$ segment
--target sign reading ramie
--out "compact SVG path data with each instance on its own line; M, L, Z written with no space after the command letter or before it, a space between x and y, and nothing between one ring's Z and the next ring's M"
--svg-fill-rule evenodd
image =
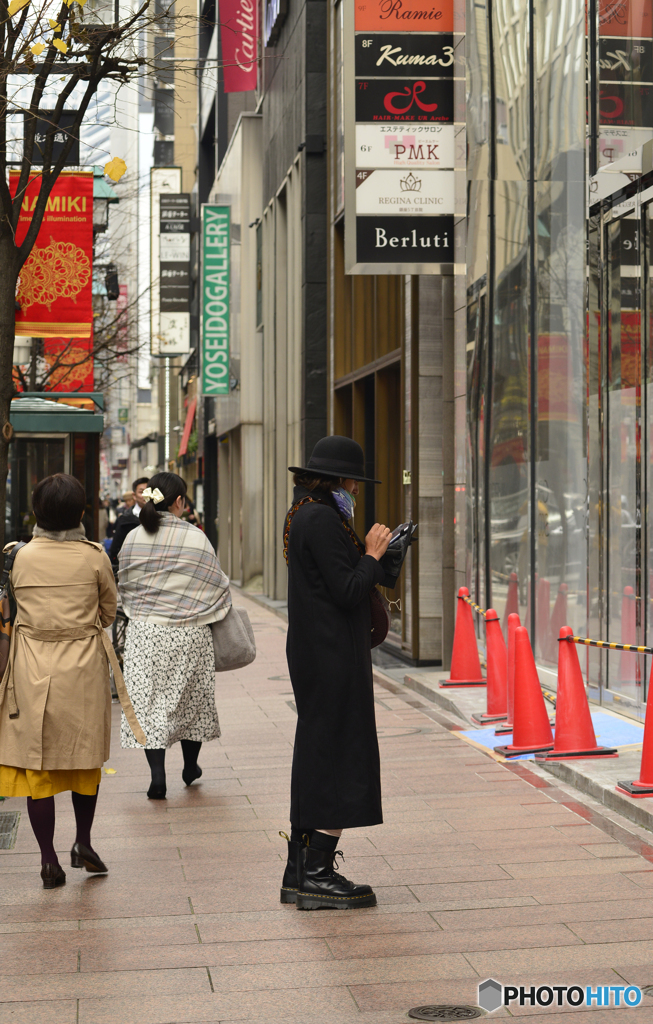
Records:
M202 345L202 393L207 396L229 395L229 342L230 320L230 207L205 204L202 208L202 323L201 327Z

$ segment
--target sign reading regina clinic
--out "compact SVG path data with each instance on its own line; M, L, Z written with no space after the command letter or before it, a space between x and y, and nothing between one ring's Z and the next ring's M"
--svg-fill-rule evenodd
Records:
M202 205L202 393L207 396L221 396L229 394L230 294L230 206Z

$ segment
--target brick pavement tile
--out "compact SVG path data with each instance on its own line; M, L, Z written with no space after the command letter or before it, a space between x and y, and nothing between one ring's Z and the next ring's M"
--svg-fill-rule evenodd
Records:
M4 1002L98 997L103 996L130 996L136 1006L139 998L150 995L210 992L210 984L206 969L199 968L174 970L143 970L139 971L56 974L32 976L5 975L2 980L1 997Z
M547 971L571 971L605 967L607 963L616 968L621 963L632 965L650 965L653 955L653 939L568 946L562 948L540 948L532 950L494 951L490 954L470 952L466 954L469 963L484 977L494 974L536 971L541 974Z
M122 971L206 967L210 968L237 965L288 964L334 959L324 939L318 938L285 939L220 943L201 943L165 946L161 945L151 946L145 937L141 946L124 949L117 943L110 948L82 949L80 966L81 972Z
M376 1011L393 1010L399 1014L397 1024L401 1021L405 1023L408 1019L405 1015L411 1007L437 1004L476 1005L479 977L471 974L454 981L436 979L415 984L403 981L350 986L350 991L362 1014L367 1015L370 1022L374 1021ZM498 1013L492 1015L492 1019L498 1017Z
M482 908L471 910L432 911L432 916L444 930L514 926L526 925L536 926L564 922L578 934L581 922L607 922L624 920L641 919L644 926L648 922L649 934L653 934L653 900L631 900L560 904L545 906L535 904L520 907ZM593 941L582 936L584 941Z
M465 957L457 953L391 957L344 961L328 960L296 964L219 967L210 969L215 990L222 992L246 990L297 988L318 986L368 984L384 981L424 981L437 978L467 977L475 973Z
M591 855L597 858L608 858L621 857L626 855L626 848L614 839L605 843L598 842L594 843L582 843L581 846ZM632 857L637 855L631 852Z
M442 851L436 854L425 851L420 854L384 854L385 861L395 870L406 870L413 867L425 870L452 865L477 865L491 863L497 863L509 871L504 862L509 858L511 864L518 863L577 860L593 863L593 858L585 849L567 844L553 844L549 845L539 844L534 847L529 846L511 846L506 849L498 849L492 854L474 847L463 849L456 847L449 852Z
M229 1020L269 1020L273 1014L283 1021L287 1014L299 1015L296 1019L305 1020L304 1014L309 1012L324 1023L332 1012L345 1014L355 1008L351 995L345 986L322 986L318 988L288 989L264 992L249 991L226 993L216 990L215 994L177 998L140 997L137 1004L127 998L89 998L80 1000L78 1024L191 1024Z
M267 913L198 915L194 918L203 942L228 942L237 943L254 939L276 939L281 933L286 937L324 937L338 935L361 935L381 933L389 934L405 932L440 931L440 926L427 912L411 913L393 912L381 915L378 908L370 908L355 914L316 914L300 913L285 907L274 913Z
M570 919L567 923L570 930L586 943L606 943L636 940L650 940L653 936L653 920L649 917L643 917L621 918L589 922Z
M469 897L531 895L541 904L569 903L595 900L599 897L606 900L619 900L636 897L640 894L645 898L645 890L621 874L616 874L593 877L516 879L473 883L444 883L438 886L430 885L411 886L411 890L421 902L437 898L448 899Z
M542 926L535 929L531 926L508 928L473 929L469 931L416 933L383 934L381 925L376 934L352 937L327 937L327 944L336 959L351 959L390 956L408 956L438 953L537 948L550 946L561 947L581 944L582 940L561 924Z
M74 998L68 1000L36 1001L28 1001L20 1003L12 1003L0 1002L0 1024L77 1024L77 1002Z
M642 888L651 888L653 885L653 869L648 869L635 872L624 873L624 877L632 881Z
M590 876L594 878L602 874L611 874L615 872L631 871L640 865L645 866L648 862L635 855L608 859L602 861L580 860L568 860L562 857L556 862L551 861L535 863L501 863L501 867L514 878L529 878L554 877L563 874L567 876ZM633 874L633 880L637 880Z

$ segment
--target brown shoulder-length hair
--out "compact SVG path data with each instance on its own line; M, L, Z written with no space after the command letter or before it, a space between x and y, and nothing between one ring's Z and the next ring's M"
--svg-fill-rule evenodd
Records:
M294 473L293 478L295 485L304 487L311 492L316 491L324 493L328 493L340 485L340 479L335 477L328 477L308 472Z

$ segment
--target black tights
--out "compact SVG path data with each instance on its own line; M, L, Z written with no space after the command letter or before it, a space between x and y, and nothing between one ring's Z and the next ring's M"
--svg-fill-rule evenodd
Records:
M151 770L152 782L154 786L166 786L165 762L166 748L160 749L145 749L145 754ZM201 747L201 742L186 740L181 740L181 744L185 769L192 769L196 767L199 754Z
M58 858L53 844L55 827L55 807L54 796L39 799L27 798L27 810L31 825L41 851L41 864L58 864ZM76 822L76 841L91 849L91 828L93 823L97 800L97 792L93 795L86 795L75 792L71 793Z

